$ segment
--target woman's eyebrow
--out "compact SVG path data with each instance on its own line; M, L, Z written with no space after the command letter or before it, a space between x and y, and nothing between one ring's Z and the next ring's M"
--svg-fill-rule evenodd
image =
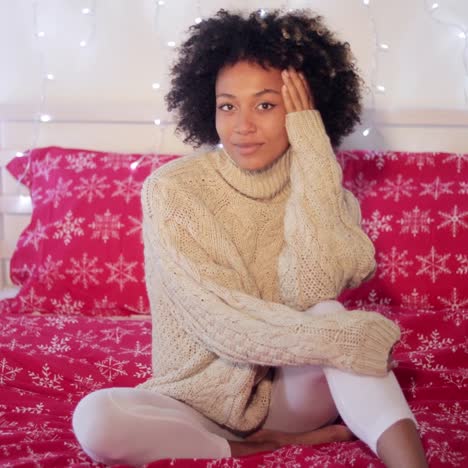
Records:
M265 89L263 90L258 92L253 95L256 97L258 97L264 94L271 93L278 94L278 95L282 94L278 91L273 89ZM223 97L232 98L236 98L236 96L228 93L221 93L216 95L216 98Z

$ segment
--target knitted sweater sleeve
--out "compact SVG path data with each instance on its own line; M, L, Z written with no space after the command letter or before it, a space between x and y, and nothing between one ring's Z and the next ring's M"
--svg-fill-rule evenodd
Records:
M164 295L164 303L179 325L205 347L225 360L270 366L320 364L369 375L385 375L389 350L399 336L399 328L393 323L377 313L361 311L338 312L316 317L309 316L282 304L265 301L247 292L249 286L238 260L222 237L216 222L203 202L184 192L184 188L171 186L170 178L149 177L143 186L143 228L149 297ZM152 314L156 321L159 314Z
M334 299L345 287L355 287L372 275L376 267L374 245L360 227L361 215L360 206L353 194L342 187L342 172L334 154L319 111L314 109L287 114L286 125L292 153L290 174L291 184L291 194L286 204L284 228L284 245L279 258L278 269L280 292L282 302L298 310L306 310L321 300Z

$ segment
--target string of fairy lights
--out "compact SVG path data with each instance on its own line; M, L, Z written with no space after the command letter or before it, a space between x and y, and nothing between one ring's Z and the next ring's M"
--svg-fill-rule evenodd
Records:
M31 148L36 147L39 139L41 124L49 122L60 122L60 119L47 113L47 99L50 88L56 80L60 79L49 67L45 47L45 40L48 36L48 31L43 29L38 23L40 0L32 0L34 34L37 41L41 74L41 87L38 112L33 121L35 125ZM373 37L372 44L373 50L370 74L370 92L371 103L367 121L362 132L364 137L368 136L372 130L379 131L373 117L376 109L376 96L387 92L385 83L378 79L380 55L390 51L392 46L381 40L374 12L374 0L360 0L367 9ZM465 105L468 105L468 32L466 26L441 20L436 13L442 9L440 4L431 0L422 0L424 9L436 23L441 24L465 42L462 56L464 71L464 87ZM160 50L165 64L167 64L171 51L177 44L176 38L164 38L159 32L161 18L164 14L164 11L173 0L153 0L154 16L153 27L160 43ZM96 0L87 0L77 14L85 15L88 20L86 30L76 45L76 49L89 47L94 41L96 33ZM162 132L164 128L174 124L169 120L165 120L156 114L152 122L145 121L140 123L154 124ZM167 92L160 76L150 84L154 92ZM196 24L201 22L203 17L199 0L195 1L195 12L193 20ZM259 11L260 16L268 15L268 9L262 7ZM23 152L18 152L16 156L23 156ZM160 67L164 69L168 67Z

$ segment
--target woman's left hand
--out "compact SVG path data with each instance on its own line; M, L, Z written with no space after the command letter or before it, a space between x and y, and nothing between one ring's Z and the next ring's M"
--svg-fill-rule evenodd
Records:
M282 76L284 84L282 87L282 95L287 113L296 112L313 109L315 108L314 99L307 82L302 72L298 72L292 68L282 71Z

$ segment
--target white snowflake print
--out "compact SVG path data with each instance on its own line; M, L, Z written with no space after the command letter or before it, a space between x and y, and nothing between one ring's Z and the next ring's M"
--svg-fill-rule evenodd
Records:
M47 363L42 366L42 374L37 374L31 371L28 371L28 374L31 378L34 384L40 387L56 390L63 391L61 384L63 380L63 376L59 374L52 374L49 366Z
M71 347L67 343L70 341L71 337L65 337L59 338L56 334L51 340L50 345L39 345L36 347L45 354L52 354L54 355L66 352L71 350Z
M152 373L152 371L151 366L141 363L136 362L136 365L138 369L138 371L134 373L135 378L140 378L142 379L151 377Z
M23 247L32 244L32 245L36 251L38 250L40 241L48 239L46 232L47 226L42 224L40 220L38 220L36 225L33 230L27 230L26 234L23 240Z
M124 287L127 282L137 282L133 270L137 266L137 262L125 262L123 255L121 253L116 263L110 263L106 262L105 265L108 269L109 267L110 275L108 279L107 278L107 283L111 283L116 282L119 286L121 292Z
M454 339L450 338L441 338L440 332L437 330L433 330L429 336L422 334L418 333L417 336L419 343L414 353L419 352L424 352L431 351L437 349L452 348L454 343Z
M356 178L352 181L346 181L345 185L356 197L360 201L367 197L376 197L378 193L374 190L374 186L377 184L377 180L369 180L364 178L363 172L359 172Z
M101 341L112 341L116 343L116 344L120 344L123 337L127 335L131 334L131 331L123 328L121 327L118 327L114 328L102 330L101 331L101 332L104 336Z
M52 256L49 254L43 264L39 266L38 270L39 282L44 284L48 290L51 290L53 286L56 282L61 280L66 277L61 273L61 268L63 264L63 260L58 260L56 261L52 260Z
M427 443L429 447L426 451L426 455L428 462L432 462L433 459L444 464L443 466L463 466L463 462L465 459L464 455L460 452L455 451L449 444L447 441L438 442L432 439L428 439Z
M448 274L452 272L446 265L447 261L451 255L450 253L443 255L438 255L436 251L433 245L428 255L424 256L416 255L416 257L421 263L421 267L416 274L417 276L425 274L429 275L429 276L434 284L438 277L438 275L445 273Z
M105 169L112 169L115 171L122 169L122 168L127 169L129 168L131 163L136 159L130 155L118 153L113 153L111 152L106 154L103 158L104 166Z
M70 293L66 293L63 297L63 301L58 300L54 298L51 299L51 301L56 310L57 314L70 315L80 313L83 307L84 303L78 300L73 300Z
M98 285L99 283L97 276L104 271L96 265L98 261L98 257L88 258L88 254L89 253L85 252L80 259L70 258L70 261L72 265L72 268L67 269L66 273L72 277L72 284L81 284L87 290L90 284Z
M62 177L60 177L55 187L46 190L46 194L44 198L44 203L52 202L54 208L58 208L61 203L63 199L72 197L72 195L70 187L73 181L72 180L64 181Z
M133 225L126 233L127 237L131 235L136 234L141 243L143 243L142 230L142 222L141 218L137 218L133 216L129 216L128 219Z
M79 391L74 393L74 396L81 396L102 388L103 383L100 381L95 381L92 375L89 375L86 377L75 374L74 377L74 382L70 385L75 389Z
M46 322L46 326L59 330L60 330L64 329L66 324L74 324L78 323L78 321L75 317L71 316L57 315L53 315L55 316L49 316L45 317Z
M2 358L0 361L0 385L6 385L8 381L9 382L13 382L16 378L17 374L24 368L17 367L13 367L8 364L6 358Z
M410 361L416 366L420 367L424 370L436 371L440 372L447 371L447 367L437 363L433 354L432 353L418 352L414 351L409 353Z
M371 219L363 219L362 224L365 231L374 242L379 237L381 232L388 232L392 231L392 227L390 223L392 219L393 215L382 215L379 210L375 210L372 214Z
M424 312L432 312L433 306L429 299L429 295L425 294L420 294L415 288L411 293L407 295L402 293L402 306L410 310Z
M18 342L16 338L13 338L4 344L0 344L0 348L4 348L9 350L11 351L20 350L24 351L26 350L31 351L27 348L31 348L32 344L23 344L19 342ZM2 329L2 333L5 337L5 335ZM34 352L30 352L27 354L31 354Z
M426 166L434 166L435 162L434 153L409 153L405 159L405 165L415 165L420 170Z
M36 265L29 265L25 264L18 267L11 267L11 271L12 277L16 277L24 279L28 279L31 278L35 271L36 267Z
M96 174L94 174L88 179L80 177L81 185L74 186L74 190L78 193L77 194L78 199L85 198L89 204L95 200L99 198L102 199L104 198L104 191L110 187L110 185L105 183L107 176L100 177Z
M468 193L468 182L459 182L459 192L457 193L467 195Z
M402 175L398 173L396 180L385 179L385 186L378 189L384 193L383 198L387 199L392 197L395 202L398 202L402 196L412 197L412 191L417 188L412 184L413 180L412 178L404 179Z
M386 160L398 160L398 157L396 153L389 151L366 151L364 155L364 159L367 160L375 161L377 167L380 171L385 165Z
M440 403L438 407L442 410L439 414L435 413L437 420L441 422L446 422L452 425L466 426L468 423L468 410L464 410L460 404L460 402L455 402L451 408L444 403Z
M149 313L147 303L142 296L139 296L138 301L138 307L136 308L132 305L125 304L125 308L126 307L131 311L136 314L143 315L148 315Z
M430 233L430 224L434 221L429 215L431 210L420 210L417 205L412 211L403 211L403 217L396 222L401 225L400 233L411 233L415 237L420 233L424 232L426 233Z
M61 431L58 429L49 427L49 422L47 421L43 423L36 423L31 421L26 424L26 435L22 442L26 442L45 441L43 440L52 441L57 440Z
M62 158L60 155L55 157L50 156L52 155L48 151L42 161L34 161L32 165L33 167L33 172L35 177L44 177L48 182L49 180L50 172L58 169L58 166Z
M454 239L458 233L458 229L468 228L468 223L463 220L464 217L468 216L468 211L460 212L458 210L458 205L455 205L453 208L451 213L447 213L439 211L440 216L446 220L436 227L439 229L449 226L451 226L452 236Z
M468 161L468 154L456 153L455 153L450 155L445 159L444 158L443 163L448 163L454 161L455 161L457 174L462 172L463 164Z
M466 387L466 381L468 381L468 368L464 368L460 369L453 370L448 373L442 373L441 376L444 381L451 384L459 389L462 389Z
M240 468L245 465L243 465L243 461L235 458L219 458L221 459L216 459L212 461L207 462L206 468ZM171 464L172 466L172 462L174 459L171 460Z
M45 311L42 306L46 300L46 297L37 296L34 288L32 287L29 292L25 295L20 295L21 311L26 312L41 312Z
M142 183L135 181L134 180L131 174L129 177L124 180L117 180L113 181L117 188L112 194L111 196L114 197L122 196L127 204L128 204L133 197L139 197L140 195Z
M134 357L145 356L150 356L151 354L151 350L152 348L151 343L149 343L145 345L141 345L140 341L138 340L135 345L130 348L122 348L122 354L130 354Z
M99 315L103 315L103 311L113 310L116 308L117 304L118 303L109 301L108 296L103 296L105 297L100 300L94 300L93 308L99 312L98 316Z
M286 446L264 456L263 461L264 463L258 465L259 468L299 468L300 465L298 457L302 454L303 448L299 446Z
M94 220L89 226L93 231L91 239L101 239L105 244L110 239L119 239L120 235L119 234L120 229L125 226L120 221L121 214L113 214L112 215L108 208L104 214L94 214Z
M102 375L106 378L109 383L116 377L120 375L128 375L126 371L122 368L130 361L121 361L117 360L111 356L109 356L102 361L94 363L99 370Z
M33 414L38 415L43 414L44 410L44 403L42 402L30 407L20 407L16 406L12 411L13 413L20 414Z
M445 306L442 310L445 314L444 321L449 321L455 323L456 326L460 326L464 320L468 320L468 298L460 299L459 300L457 288L452 288L451 298L445 298L437 295L437 299Z
M75 172L79 173L86 169L96 169L96 163L94 162L95 154L93 153L78 152L77 154L70 154L65 156L67 163L68 161L68 166L65 168Z
M367 298L361 299L355 301L355 307L359 309L379 311L381 312L390 313L392 308L390 306L391 302L391 298L379 297L376 290L371 290Z
M63 239L65 245L69 245L74 235L75 237L84 236L84 232L80 225L84 222L84 218L78 217L73 218L73 213L69 210L63 219L58 221L53 224L57 229L53 236L54 239Z
M434 200L438 200L441 195L448 194L452 194L453 192L450 187L455 182L441 182L441 178L437 176L435 180L431 183L419 183L424 188L419 194L420 196L427 195L433 196Z
M379 278L383 278L389 276L391 282L395 283L398 276L408 277L408 273L406 269L413 264L413 261L407 259L408 251L406 250L400 253L398 253L395 246L393 246L390 253L388 255L382 252L378 254L380 258L379 265Z
M460 254L456 254L456 260L460 262L460 266L457 268L456 273L459 274L468 274L468 255Z

